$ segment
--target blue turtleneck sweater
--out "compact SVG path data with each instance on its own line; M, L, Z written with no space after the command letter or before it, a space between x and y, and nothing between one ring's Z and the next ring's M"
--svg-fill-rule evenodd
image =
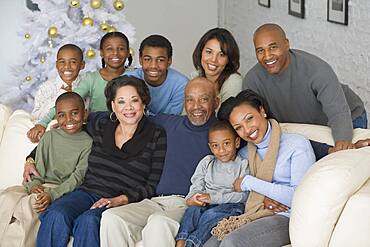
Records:
M309 141L302 136L297 134L281 133L280 145L276 165L271 183L257 178L250 175L245 176L241 185L242 191L254 191L259 193L290 207L292 200L294 191L307 171L315 161L315 156ZM271 125L269 124L268 129L263 139L257 146L257 152L260 156L263 160L268 150L268 144L270 140L272 132L271 129ZM247 147L245 147L238 152L244 158L248 158Z
M157 195L181 195L186 196L189 190L191 184L190 180L200 160L211 152L208 146L208 130L211 123L216 120L213 115L203 126L194 126L189 120L187 116L179 116L175 115L159 114L159 115L149 118L165 129L167 137L167 149L164 166L161 178L157 188Z

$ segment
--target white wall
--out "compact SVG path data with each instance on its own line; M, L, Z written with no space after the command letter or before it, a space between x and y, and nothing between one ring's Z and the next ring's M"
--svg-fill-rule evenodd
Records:
M22 31L20 28L23 20L22 17L22 12L26 10L25 4L25 0L0 0L0 28L1 32L0 45L0 83L3 81L7 81L11 80L10 71L10 65L15 64L19 62L21 58L21 54L23 37L18 36L17 33Z
M218 22L217 1L213 0L150 0L130 0L126 5L127 20L131 22L136 29L136 37L137 41L134 46L137 52L141 41L146 37L152 34L161 34L169 39L173 47L174 53L172 66L187 75L194 70L192 63L192 53L199 39L207 30L217 26Z
M189 0L185 1L173 0L158 0L154 1L142 0L130 0L125 2L125 11L127 15L127 19L136 29L136 43L132 46L137 50L141 41L146 37L152 34L160 34L165 36L171 41L174 51L173 62L172 66L188 76L193 69L191 55L199 38L209 29L217 26L217 1L213 0ZM23 37L17 36L17 32L22 32L21 25L23 21L22 17L22 13L25 9L25 0L0 0L0 29L2 33L0 41L0 81L9 81L11 78L9 71L10 65L17 63L17 59L21 59L21 53L22 49L21 44Z
M258 5L258 0L219 0L219 15L220 25L226 27L235 35L241 50L241 71L243 75L256 63L255 55L252 40L252 35L255 29L262 24L269 22L273 22L281 25L286 32L292 48L302 49L317 55L331 64L342 83L350 85L353 90L360 95L365 104L369 118L370 108L370 24L370 1L358 0L350 0L349 11L349 25L347 26L327 22L326 0L305 0L306 14L305 19L301 19L288 14L288 0L284 1L280 0L271 0L271 8L262 7Z

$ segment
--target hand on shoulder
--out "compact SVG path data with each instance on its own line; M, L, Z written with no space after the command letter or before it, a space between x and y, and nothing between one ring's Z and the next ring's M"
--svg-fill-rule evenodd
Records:
M46 128L43 126L39 124L37 124L27 132L27 137L29 138L31 142L35 143L39 142L39 141L45 132Z

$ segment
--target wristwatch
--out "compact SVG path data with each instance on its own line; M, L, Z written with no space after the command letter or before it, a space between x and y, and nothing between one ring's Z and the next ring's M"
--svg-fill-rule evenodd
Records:
M28 157L26 160L26 162L34 165L36 163L34 159L32 157Z

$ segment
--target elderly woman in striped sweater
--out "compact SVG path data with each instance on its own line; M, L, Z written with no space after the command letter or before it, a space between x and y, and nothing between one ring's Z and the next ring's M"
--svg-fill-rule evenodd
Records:
M100 246L99 232L101 215L106 209L140 201L145 198L149 198L153 196L161 175L166 151L166 136L165 131L148 120L144 113L146 107L150 101L149 91L144 81L133 77L121 76L109 82L105 89L106 102L111 114L104 112L91 113L88 120L87 131L93 139L93 144L88 160L88 168L82 185L72 192L66 194L52 204L45 212L40 215L41 224L37 238L37 246L67 246L70 236L74 236L74 246Z

